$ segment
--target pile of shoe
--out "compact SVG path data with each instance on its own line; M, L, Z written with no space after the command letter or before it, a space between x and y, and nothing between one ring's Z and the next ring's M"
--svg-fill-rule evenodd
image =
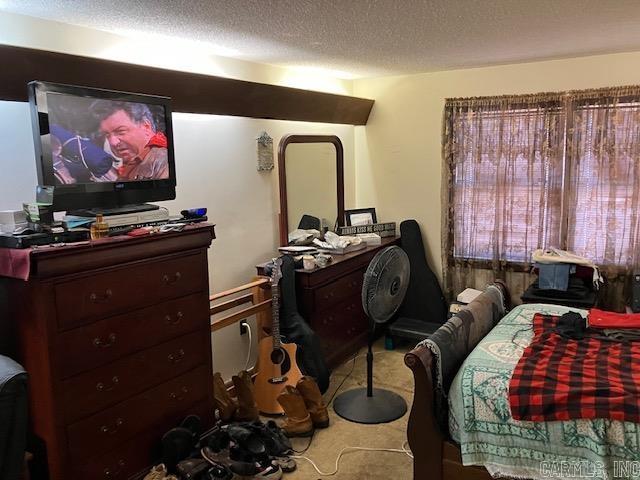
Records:
M277 398L286 415L282 429L272 420L265 423L260 421L251 376L248 372L243 371L232 378L235 389L236 397L231 397L219 372L214 375L214 398L219 420L215 427L204 433L200 417L190 415L177 427L168 431L162 438L163 463L153 468L143 480L193 480L280 479L284 473L296 470L296 462L289 456L294 453L288 437L307 437L312 435L315 428L326 428L329 424L329 417L318 386L313 378L306 376L301 378L295 387L286 386Z
M282 429L288 437L307 437L312 435L315 428L326 428L329 424L329 418L326 406L323 401L319 387L313 378L308 376L303 376L297 383L295 387L286 386L276 399L282 407L286 416ZM255 400L252 380L249 372L243 371L232 378L237 397L237 401L230 395L219 372L214 375L214 398L220 420L224 422L237 421L246 421L250 422L258 419L258 410Z
M224 426L219 422L214 428L202 434L200 418L191 414L179 426L168 431L162 438L163 463L154 467L143 480L212 480L259 479L280 480L284 472L295 471L296 463L289 456L293 451L288 439L275 423L270 421L265 424L259 421L235 423Z

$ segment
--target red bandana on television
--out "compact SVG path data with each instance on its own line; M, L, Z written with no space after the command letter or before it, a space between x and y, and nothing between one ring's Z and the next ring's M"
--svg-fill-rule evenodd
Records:
M168 146L168 142L166 137L164 133L160 132L154 134L148 142L146 146L147 147L156 147L167 148Z
M152 147L168 148L168 142L165 134L161 132L157 132L150 138L143 150L143 156L147 156L146 155ZM123 164L117 168L118 173L120 177L126 177L128 172L133 166L137 165L142 162L142 158L138 156L133 159L127 161L123 161Z

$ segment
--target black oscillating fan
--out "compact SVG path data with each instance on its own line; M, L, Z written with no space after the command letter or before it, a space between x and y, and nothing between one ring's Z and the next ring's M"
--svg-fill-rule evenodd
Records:
M396 313L404 298L409 282L410 266L407 254L398 246L391 246L382 250L373 258L365 273L362 292L363 307L370 320L370 331L367 358L367 387L350 390L337 396L333 404L336 413L347 420L359 423L370 424L387 423L401 417L407 410L407 404L401 396L389 390L373 388L373 361L372 344L375 338L377 324L384 324Z

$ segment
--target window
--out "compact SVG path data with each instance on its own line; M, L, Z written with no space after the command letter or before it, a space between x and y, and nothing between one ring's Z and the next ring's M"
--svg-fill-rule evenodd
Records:
M569 212L568 217L567 244L570 249L581 255L591 258L599 265L637 266L640 234L638 228L640 173L640 102L619 103L611 102L599 102L595 105L590 102L575 107L573 114L574 122L573 126L570 183L567 194Z
M602 265L630 267L638 266L640 229L640 88L628 88L522 96L448 100L445 108L444 139L445 173L449 183L446 252L449 262L485 263L528 262L533 249L554 246L574 251Z

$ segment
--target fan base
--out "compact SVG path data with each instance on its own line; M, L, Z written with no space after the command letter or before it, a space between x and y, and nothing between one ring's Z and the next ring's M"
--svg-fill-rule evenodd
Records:
M367 397L367 388L358 388L343 393L337 396L333 403L334 411L341 417L349 421L365 424L372 424L387 423L395 420L403 416L407 410L407 405L404 399L397 394L388 390L373 388L373 397Z

